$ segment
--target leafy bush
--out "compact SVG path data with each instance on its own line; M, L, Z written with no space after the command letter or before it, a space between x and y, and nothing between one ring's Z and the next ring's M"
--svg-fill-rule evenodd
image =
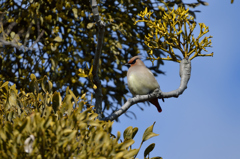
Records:
M8 82L4 83L0 80L0 127L0 158L134 158L138 153L140 148L138 149L132 149L133 139L139 128L128 127L123 133L124 141L119 140L121 135L119 131L116 136L111 133L113 121L102 121L97 118L98 115L94 112L93 107L89 105L87 109L83 110L84 105L87 105L85 94L80 97L76 97L71 90L67 88L66 95L62 101L62 99L59 92L51 93L52 85L50 81L48 81L46 76L38 81L32 73L29 85L31 92L25 92L24 89L16 90L15 85L9 86ZM154 124L147 129L143 135L142 143L150 138L159 135L152 132ZM145 151L144 155L145 157L151 152L155 144L151 144ZM39 84L41 85L41 89L39 88Z

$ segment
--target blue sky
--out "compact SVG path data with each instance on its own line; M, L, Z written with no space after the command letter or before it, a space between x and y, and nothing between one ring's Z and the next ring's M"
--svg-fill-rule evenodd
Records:
M202 12L197 14L197 23L202 22L209 26L210 32L208 35L212 35L212 48L208 48L208 53L214 52L214 57L201 57L195 58L192 62L192 72L188 87L182 95L177 98L170 98L165 100L165 103L159 100L163 110L162 113L158 113L155 107L141 104L145 111L141 111L137 106L131 106L130 111L134 111L138 118L132 120L123 115L120 118L121 123L114 123L113 128L113 133L116 134L118 130L122 133L129 126L138 127L139 131L135 138L134 148L138 148L145 129L156 121L154 132L160 134L159 136L152 138L145 142L137 158L143 158L143 153L146 147L152 143L156 143L155 148L149 157L160 156L166 159L236 159L240 159L240 108L239 104L240 94L240 61L239 41L240 31L239 27L240 21L240 2L236 0L232 5L229 0L222 1L216 0L209 1L209 6L202 6L195 8ZM157 79L160 85L162 91L166 92L177 89L180 83L179 70L179 64L166 61L164 66L160 67L167 75L160 75ZM151 66L150 62L145 65ZM194 34L197 36L199 30Z

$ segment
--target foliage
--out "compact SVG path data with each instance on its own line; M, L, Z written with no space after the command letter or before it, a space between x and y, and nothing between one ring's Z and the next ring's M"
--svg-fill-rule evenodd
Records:
M96 45L96 34L97 30L91 13L91 6L87 0L67 0L63 1L51 0L24 0L20 1L14 0L2 0L0 7L0 38L8 42L14 42L18 47L14 47L10 45L0 43L0 63L1 71L0 78L4 81L9 81L16 84L17 89L24 88L28 90L27 84L31 73L35 74L39 78L45 75L49 77L52 82L53 91L58 91L63 95L67 86L72 90L74 94L79 95L86 91L86 96L90 100L93 90L93 86L90 79L86 79L77 75L79 69L85 70L85 74L89 75L91 66L95 51ZM144 37L150 33L148 26L142 25L134 25L134 21L138 20L137 14L146 7L153 12L151 18L161 19L163 15L163 9L156 6L172 7L177 5L183 7L188 6L194 8L199 5L208 5L199 0L195 3L183 3L182 0L170 1L166 1L165 5L159 0L125 0L127 1L120 0L114 1L98 0L100 15L107 25L104 37L104 44L101 59L100 78L103 82L102 92L103 94L103 111L108 110L114 111L126 101L126 95L128 91L124 82L126 71L123 66L130 57L134 56L142 50L143 52L149 49L144 43ZM156 65L150 68L154 73L163 73L159 70L159 66L164 63L159 59ZM163 52L157 50L152 53L158 57L163 55ZM195 11L189 10L189 13L195 17ZM26 47L32 49L27 50ZM36 42L36 45L32 45Z
M30 92L25 92L24 89L16 90L15 85L9 86L9 82L0 82L0 158L102 158L134 158L139 151L139 149L132 149L133 140L139 128L128 127L123 134L123 141L120 140L121 133L119 131L116 136L111 133L113 121L101 121L96 117L98 116L93 110L91 106L83 112L82 108L87 104L85 93L80 97L76 97L70 89L66 89L66 97L62 100L59 92L52 92L51 82L47 80L47 76L38 80L32 73L29 86ZM159 135L152 132L154 124L146 129L144 133L142 143L150 138ZM145 150L145 156L149 154L153 148L151 145L151 149L149 148Z
M159 59L161 57L155 58L152 51L155 49L160 49L164 51L169 54L166 58L162 58L162 60L169 60L179 62L181 62L182 57L174 53L174 49L179 50L182 54L183 58L188 58L191 60L198 56L213 56L213 53L209 54L201 54L202 50L207 51L205 47L211 47L211 40L208 40L213 36L205 37L200 41L203 36L209 32L209 28L203 23L199 23L200 28L200 32L197 38L194 38L193 31L196 27L196 23L193 17L188 15L188 9L186 10L182 7L180 7L175 10L174 7L172 10L168 9L168 11L164 13L162 19L156 20L152 20L151 16L152 12L147 10L147 8L142 12L138 15L143 19L136 21L136 23L140 22L144 22L148 25L151 30L149 34L145 36L145 44L150 48L149 52L151 60Z

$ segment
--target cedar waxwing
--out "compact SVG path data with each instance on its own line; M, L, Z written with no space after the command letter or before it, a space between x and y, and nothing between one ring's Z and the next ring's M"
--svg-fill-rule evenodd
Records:
M130 67L127 73L128 86L130 91L134 96L137 95L145 95L150 93L154 91L155 89L160 88L160 87L152 72L148 69L140 59L140 56L135 56L131 58L128 63L130 66ZM161 112L162 110L158 102L158 98L153 98L155 99L151 99L149 102L156 106L158 110L158 112Z

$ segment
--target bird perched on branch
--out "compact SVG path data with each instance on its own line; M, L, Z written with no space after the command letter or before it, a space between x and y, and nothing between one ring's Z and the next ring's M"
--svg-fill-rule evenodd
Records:
M153 74L144 64L140 59L142 57L138 56L134 56L129 60L128 65L130 65L130 67L127 73L128 86L130 91L134 96L137 95L145 95L150 93L154 91L155 89L160 88L160 87L156 79ZM150 100L149 101L149 102L156 106L158 110L158 112L161 112L162 110L159 104L158 99L159 98L155 98Z

